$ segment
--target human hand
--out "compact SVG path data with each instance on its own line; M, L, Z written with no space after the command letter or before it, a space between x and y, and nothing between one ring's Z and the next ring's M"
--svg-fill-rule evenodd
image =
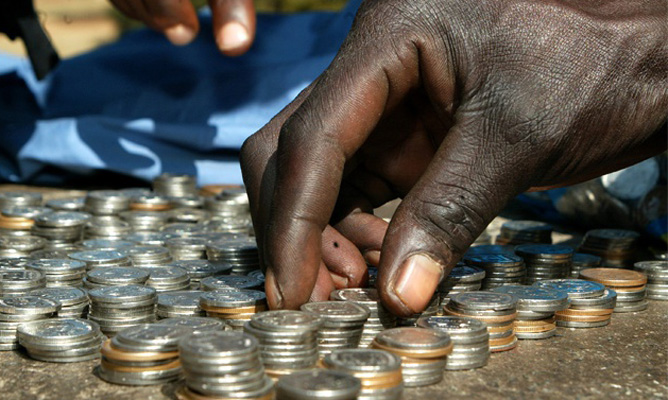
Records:
M164 33L171 42L176 45L185 45L191 42L199 32L199 24L196 11L191 2L187 0L110 0L113 5L128 17L141 21L153 29ZM220 51L229 56L237 56L245 53L251 46L255 35L256 21L255 9L252 0L209 0L213 22L214 36Z
M262 259L267 271L266 295L272 308L295 308L306 301L326 299L332 288L362 284L366 260L379 265L378 285L383 303L399 316L423 311L441 279L510 199L527 189L571 184L627 166L666 149L665 123L668 106L668 42L665 36L666 6L660 1L554 2L479 0L383 0L363 3L345 43L328 69L276 117L245 142L240 156ZM388 227L372 213L373 208L397 197L404 198Z

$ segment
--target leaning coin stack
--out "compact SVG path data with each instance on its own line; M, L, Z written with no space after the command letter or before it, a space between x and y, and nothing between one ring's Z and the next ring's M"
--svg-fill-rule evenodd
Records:
M641 272L616 268L592 268L581 271L579 278L600 283L604 285L609 289L614 290L617 294L616 305L613 311L617 313L642 311L647 309L648 305L646 298L646 290L647 276Z
M448 355L453 351L453 343L448 334L438 330L412 327L399 327L386 330L378 334L372 343L372 348L388 351L400 357L401 361L402 376L405 387L414 387L431 385L442 381L444 369L446 365Z
M168 216L165 212L149 211L124 211L119 214L120 218L130 225L134 232L155 232L159 230L167 223Z
M552 239L551 237L553 229L551 225L540 221L520 220L506 222L501 226L499 235L496 239L496 244L503 245L515 245L527 243L539 243L552 244Z
M49 287L45 288L33 290L28 295L46 298L57 302L61 304L61 308L57 311L57 317L62 318L86 318L88 313L89 301L87 293L84 290L72 287Z
M313 368L318 360L317 341L317 332L323 324L323 320L317 316L300 311L282 310L275 310L258 313L252 316L250 320L244 326L243 331L253 336L260 342L261 357L263 364L268 375L274 378L289 374L295 371Z
M104 268L97 268L89 271L83 280L85 289L92 289L113 286L142 285L149 279L149 272L142 269L131 267L108 267Z
M179 344L179 353L185 377L185 385L177 389L177 397L181 400L253 399L262 400L272 400L274 396L274 385L272 380L266 376L260 357L258 341L250 335L241 332L225 331L195 333L182 338Z
M88 319L98 323L101 329L107 336L111 336L126 328L141 324L154 322L156 318L155 306L157 298L155 289L144 286L134 285L127 286L112 286L93 289L88 292L91 303L89 311Z
M232 265L231 274L236 275L244 275L253 270L260 269L258 248L255 239L250 237L237 239L216 241L207 244L206 251L209 260L214 263L221 262Z
M523 259L519 256L512 254L504 254L478 253L467 253L464 257L464 262L468 265L475 266L481 268L485 271L485 277L482 282L482 288L487 289L501 286L509 284L519 284L526 276L527 271Z
M60 306L59 302L36 296L27 296L7 297L0 298L0 350L10 350L18 348L18 341L17 330L24 323L33 321L42 320L54 317Z
M204 316L205 312L199 306L199 299L203 292L196 290L189 291L181 291L161 293L158 295L156 315L160 318L182 317L199 316Z
M43 273L39 271L14 268L0 270L0 296L4 297L11 296L17 296L28 293L32 290L46 287L46 279Z
M445 370L464 370L478 368L486 365L490 357L489 336L485 323L473 318L450 316L435 316L433 317L422 318L418 320L418 326L422 328L429 328L444 332L448 334L453 344L452 352L447 356Z
M357 398L359 400L374 400L378 399L389 400L397 400L402 397L403 389L401 366L401 359L396 355L386 351L373 349L344 349L329 354L322 360L322 367L329 369L348 373L361 380L362 388Z
M562 245L540 244L525 244L515 247L516 254L523 258L526 266L527 274L523 283L529 285L541 280L556 279L567 278L570 274L572 259L574 252L572 248Z
M517 316L516 307L518 299L510 294L479 291L462 293L452 296L450 302L444 307L444 313L448 315L474 318L485 323L489 333L489 343L491 352L497 352L510 350L516 347L517 343L517 339L514 328L514 323Z
M182 197L193 196L197 194L196 179L194 176L173 174L169 173L163 173L154 179L153 184L153 189L157 194L175 197Z
M570 278L578 278L580 272L584 269L590 268L594 268L600 266L601 258L597 256L591 254L581 253L574 253L571 266Z
M257 279L250 276L224 275L212 276L202 279L200 283L201 290L206 291L210 291L224 289L260 289L263 287L262 282Z
M116 267L131 266L131 260L125 252L116 250L85 250L69 253L68 256L71 259L85 263L88 271L96 268L109 267Z
M111 190L97 190L88 192L85 201L85 210L94 215L114 215L129 209L130 202L130 198L126 195L119 191Z
M634 269L643 273L647 276L648 282L646 286L647 288L647 298L654 300L668 300L668 261L658 260L654 261L645 261L634 263Z
M123 252L130 258L132 263L135 267L154 266L169 264L172 260L168 249L162 246L148 245L138 245L122 249Z
M200 296L200 308L205 311L208 317L217 318L222 320L234 330L243 330L245 323L249 321L256 313L268 310L265 293L257 290L239 289L224 289L205 292Z
M46 239L55 244L73 243L82 239L84 226L91 216L86 213L74 211L59 211L40 215L35 218L35 223L32 228L32 234Z
M201 238L187 237L182 238L176 238L170 239L166 242L166 246L169 250L172 259L176 261L185 260L190 260L207 259L207 240Z
M619 229L598 229L588 231L584 237L582 243L578 249L579 252L593 254L601 257L601 265L605 267L623 268L630 266L635 256L640 235L634 231Z
M361 388L361 381L347 373L339 371L316 369L293 373L293 374L283 377L276 383L276 390L277 400L353 400L357 399Z
M84 237L87 239L98 239L119 240L131 233L132 227L126 222L115 216L93 216L86 224L84 230Z
M370 314L368 310L364 307L349 301L324 301L322 302L313 302L307 303L301 306L302 311L318 316L324 321L322 328L317 332L318 344L318 351L321 358L333 351L349 348L355 348L359 345L362 335L364 325Z
M559 327L578 328L594 328L606 326L610 323L612 314L616 301L616 293L612 290L606 290L604 285L594 282L577 279L560 279L558 280L538 281L535 285L539 287L548 288L565 292L569 295L570 307L567 309L555 312L556 325Z
M440 314L443 308L450 300L450 296L463 292L478 291L482 288L482 282L485 277L485 271L481 268L467 265L463 263L458 263L452 270L449 275L444 278L440 283L437 289L440 299L440 304L438 312Z
M228 274L232 267L228 264L220 263L212 263L207 260L185 260L170 263L169 266L177 267L185 270L190 278L190 288L196 290L201 288L201 280L205 278Z
M569 298L567 293L562 291L534 286L521 286L505 286L493 289L493 292L510 294L514 296L518 299L517 308L518 315L515 321L515 334L518 339L543 339L551 337L555 335L557 331L555 321L555 312L566 310L569 306Z
M182 326L174 326L159 324L142 324L122 330L114 337L105 341L101 351L102 359L97 371L99 377L108 382L127 385L155 385L177 380L181 377L182 370L178 350L178 343L181 338L189 334L190 330Z
M366 308L370 313L368 318L364 325L359 347L369 347L371 343L377 334L382 331L396 326L396 317L386 309L381 303L377 290L370 288L347 288L333 291L330 295L330 300L339 301L350 301Z
M149 273L148 279L145 283L146 286L153 287L158 293L178 291L188 290L190 287L190 279L186 271L182 268L165 266L163 267L158 267L144 268L144 271Z
M77 318L59 318L31 322L22 324L17 331L19 344L24 347L31 358L42 361L61 363L81 362L98 358L104 336L95 322Z

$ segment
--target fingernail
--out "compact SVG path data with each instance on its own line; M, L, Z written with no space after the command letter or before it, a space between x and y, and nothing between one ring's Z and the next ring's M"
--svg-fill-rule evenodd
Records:
M283 300L282 296L281 291L276 281L275 276L272 271L268 269L265 275L265 294L267 298L268 304L270 309L283 309Z
M337 274L330 271L330 275L333 282L337 290L338 289L347 288L348 286L348 282L349 282L348 278Z
M176 45L185 45L191 42L194 38L196 34L193 30L189 28L182 24L179 24L168 28L165 30L165 34L170 42Z
M224 25L219 35L218 42L220 49L224 51L237 49L245 45L249 39L249 35L248 32L244 26L238 22L232 21Z
M402 301L404 305L414 313L422 312L426 307L431 299L441 279L444 270L442 266L430 257L422 254L415 254L406 259L402 265L394 287L395 294Z
M363 254L365 261L369 264L374 266L378 266L379 265L380 257L380 251L378 250L370 250L366 252Z

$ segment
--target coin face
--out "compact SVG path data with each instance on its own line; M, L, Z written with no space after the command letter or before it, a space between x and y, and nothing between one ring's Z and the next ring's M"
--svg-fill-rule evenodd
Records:
M492 263L497 264L503 264L507 263L512 264L520 263L524 260L521 257L513 254L501 253L499 254L480 254L466 255L464 259L468 262L471 262L479 264L488 264Z
M190 331L182 326L161 324L142 324L125 329L119 332L116 337L122 342L142 345L148 345L174 343L178 341L182 337Z
M44 288L32 290L29 294L32 296L42 297L59 302L64 305L69 304L73 304L85 301L87 301L87 295L83 290L71 287L53 287L51 288Z
M16 297L6 297L0 298L0 312L11 314L44 314L56 312L61 305L55 301L46 298L35 296L18 296Z
M251 324L257 328L272 331L295 330L316 330L322 325L323 320L317 316L302 311L282 310L275 310L254 314L251 318Z
M42 214L35 218L36 223L40 225L54 227L66 227L82 225L88 221L91 217L90 214L74 211L57 211L52 213Z
M556 279L552 280L549 280L537 282L533 285L540 287L545 287L567 292L569 296L578 297L594 297L603 295L605 290L605 286L597 282L588 281L577 279Z
M38 271L32 270L0 270L0 286L4 282L25 282L38 280L44 277L42 273Z
M324 358L326 364L339 369L356 372L387 372L399 369L401 365L401 359L397 356L384 350L364 349L345 349L331 353Z
M349 288L336 290L329 296L333 300L351 301L353 302L365 304L370 303L378 303L380 300L377 290L372 288Z
M221 321L213 318L203 317L178 317L161 319L155 324L165 325L178 326L187 328L194 332L197 331L220 330L224 329L224 323Z
M168 265L181 268L185 270L191 275L201 276L212 275L232 268L232 266L228 264L226 265L222 265L218 263L214 264L207 260L183 260L181 261L173 262Z
M343 321L352 320L350 321L365 320L369 317L369 311L365 308L359 305L349 301L324 301L320 302L315 302L307 303L301 306L301 310L307 312L319 315L321 317L326 320Z
M264 303L266 296L264 292L246 289L223 289L214 291L204 292L200 297L200 303L202 306L235 308L240 307L248 307Z
M504 245L481 245L477 246L473 246L468 249L465 255L465 258L469 256L475 255L490 254L505 254L514 255L514 246Z
M533 301L556 302L565 301L569 298L566 292L557 290L533 286L507 285L492 289L494 292L511 294L518 298L520 301L524 300Z
M220 289L250 289L259 287L263 284L256 279L248 276L225 275L221 276L215 276L202 279L201 284L203 288L211 290Z
M26 264L27 269L28 268L49 272L59 272L82 271L86 269L86 264L80 261L68 259L41 259L32 261Z
M441 330L453 333L465 333L486 331L486 325L482 322L474 318L450 316L429 316L431 317L421 318L418 321L418 325L424 328L429 328Z
M280 397L282 393L289 398L302 399L325 398L347 399L356 398L361 388L361 381L349 374L340 371L317 369L305 371L296 372L281 378L277 384L277 389Z
M156 295L156 290L150 287L135 285L129 285L125 286L113 286L93 289L89 291L89 295L92 300L101 301L117 302L126 301L139 301Z
M185 352L189 354L212 358L215 357L233 357L251 353L257 350L258 346L257 340L250 335L241 332L233 331L217 331L213 332L205 332L195 333L182 338L179 344L180 351Z
M417 328L409 327L399 327L385 330L377 334L375 339L379 344L390 347L399 349L422 350L428 350L444 348L450 345L451 341L447 333L432 329Z
M466 309L509 309L515 307L517 302L517 298L509 294L479 291L474 292L465 292L457 294L451 296L451 304L459 306Z
M19 334L39 339L54 339L69 340L80 337L87 337L99 332L99 328L95 322L76 318L55 318L26 323L19 326L18 331Z
M647 282L647 278L642 272L616 268L590 268L580 271L580 277L589 280L601 283L605 285L625 287L630 286L638 286L643 285Z
M199 291L178 291L176 292L162 293L158 295L158 304L163 306L184 307L199 307L199 298L205 292Z
M142 269L149 274L149 280L154 281L163 281L161 280L169 281L173 280L187 277L188 275L184 269L176 267L157 267L153 268L148 268Z
M522 220L512 220L504 223L502 226L504 228L516 231L552 231L553 228L552 225L542 222L538 221Z
M463 264L459 264L454 267L450 273L446 278L455 279L461 280L465 278L469 278L466 280L479 280L484 279L485 275L485 271L482 269L474 266L470 266Z
M93 282L108 283L117 282L140 283L148 279L149 275L147 271L138 268L122 267L109 267L107 268L97 268L88 272L88 279Z

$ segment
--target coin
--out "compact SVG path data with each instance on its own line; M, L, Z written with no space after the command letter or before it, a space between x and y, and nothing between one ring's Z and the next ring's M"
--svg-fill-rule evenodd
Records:
M613 268L589 268L580 272L580 277L584 279L600 283L609 287L615 288L620 287L624 287L641 286L647 284L647 277L640 272Z

